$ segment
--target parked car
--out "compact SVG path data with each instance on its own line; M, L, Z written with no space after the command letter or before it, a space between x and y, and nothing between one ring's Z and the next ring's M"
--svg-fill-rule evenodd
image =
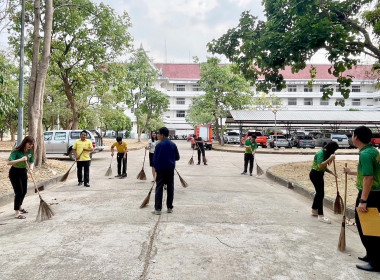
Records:
M352 133L346 133L344 134L348 137L349 147L350 148L355 148L355 146L353 144L352 137Z
M242 138L241 143L244 145L245 142L249 135L250 136L256 136L256 141L258 145L258 146L262 146L263 148L267 148L268 143L267 142L267 137L262 135L261 132L257 131L248 131L244 137Z
M80 134L82 130L55 130L49 131L44 132L44 141L46 150L46 154L62 154L70 157L70 159L75 160L75 157L72 148L76 140L80 139ZM91 140L94 150L90 153L91 158L93 154L101 151L105 148L102 145L102 139L100 135L95 133L97 131L92 131L86 130L88 134L87 139Z
M292 147L290 141L283 135L277 135L277 137L275 135L270 135L268 139L268 143L271 149L277 146L279 148L281 147L290 148ZM276 137L277 138L277 142L276 139Z
M371 144L376 147L380 147L380 133L373 133L371 140Z
M315 147L315 139L311 136L308 135L304 136L298 136L296 145L294 145L298 148L310 148L314 149Z
M316 139L316 146L321 147L323 147L330 142L333 141L337 142L340 148L349 148L350 146L348 141L348 137L344 134L324 133L320 134L319 134Z
M224 142L227 144L240 144L240 134L237 132L227 132L225 136L224 134Z

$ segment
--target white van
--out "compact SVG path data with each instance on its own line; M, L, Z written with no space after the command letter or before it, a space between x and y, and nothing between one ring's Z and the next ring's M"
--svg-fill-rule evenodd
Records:
M338 143L339 147L340 148L348 148L350 147L347 135L342 134L326 133L322 133L317 135L315 140L316 142L316 146L319 147L324 147L324 146L332 141Z

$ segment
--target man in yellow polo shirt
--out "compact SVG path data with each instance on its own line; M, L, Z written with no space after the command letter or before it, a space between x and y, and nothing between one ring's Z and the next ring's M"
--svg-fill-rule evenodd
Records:
M82 185L84 183L85 188L86 187L90 187L89 182L89 169L91 161L90 154L90 152L94 150L93 149L92 143L90 140L86 139L87 135L87 131L83 130L80 135L80 139L76 141L73 147L73 151L76 158L77 164L77 170L78 186ZM84 175L82 178L82 169L84 169Z
M121 179L127 177L126 168L127 170L127 143L124 141L122 141L122 137L118 136L116 139L117 143L116 141L111 147L111 156L115 155L114 154L114 147L118 148L117 149L117 158L118 168L117 166L118 174L118 175L114 177L117 177ZM121 166L123 163L123 173L121 173Z

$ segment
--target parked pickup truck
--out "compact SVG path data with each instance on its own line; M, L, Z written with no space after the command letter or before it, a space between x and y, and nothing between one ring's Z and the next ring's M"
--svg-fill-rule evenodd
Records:
M371 140L371 144L376 147L380 147L380 133L373 133Z
M256 136L256 141L258 145L258 146L262 146L263 148L267 148L268 143L267 142L267 137L262 135L261 132L257 131L248 131L245 137L242 138L241 143L244 145L245 142L249 135L250 136Z
M46 151L46 154L62 154L70 157L70 159L75 160L75 157L72 148L76 140L80 139L80 134L82 130L55 130L49 131L44 132L44 139ZM92 154L102 151L103 149L101 136L96 131L92 131L86 130L88 134L87 139L91 140L94 149L90 155L92 158Z

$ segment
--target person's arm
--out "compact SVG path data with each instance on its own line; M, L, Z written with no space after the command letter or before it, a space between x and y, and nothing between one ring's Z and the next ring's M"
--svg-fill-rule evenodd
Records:
M343 172L349 175L355 175L356 177L357 173L356 171L352 171L350 168L346 167L344 167L343 170Z
M359 208L358 210L362 212L367 212L367 202L366 202L370 193L372 189L373 181L374 181L373 176L364 176L363 181L363 188L361 196L361 200L366 201L364 202L359 203L358 208Z
M330 174L337 178L338 177L337 174L336 174L327 168L326 169L325 171Z
M88 144L88 148L85 149L84 147L83 151L88 151L89 152L93 151L93 147L91 141L88 141L89 145Z
M175 159L177 162L180 158L179 152L177 146L175 146Z
M335 154L332 154L328 159L317 165L319 169L322 169L332 162L335 158Z
M123 157L125 160L127 158L127 154L128 150L127 151L127 146L125 143L125 151Z
M9 160L8 158L7 162L7 165L12 165L16 164L20 162L27 161L27 157L25 156L19 159L13 160Z

